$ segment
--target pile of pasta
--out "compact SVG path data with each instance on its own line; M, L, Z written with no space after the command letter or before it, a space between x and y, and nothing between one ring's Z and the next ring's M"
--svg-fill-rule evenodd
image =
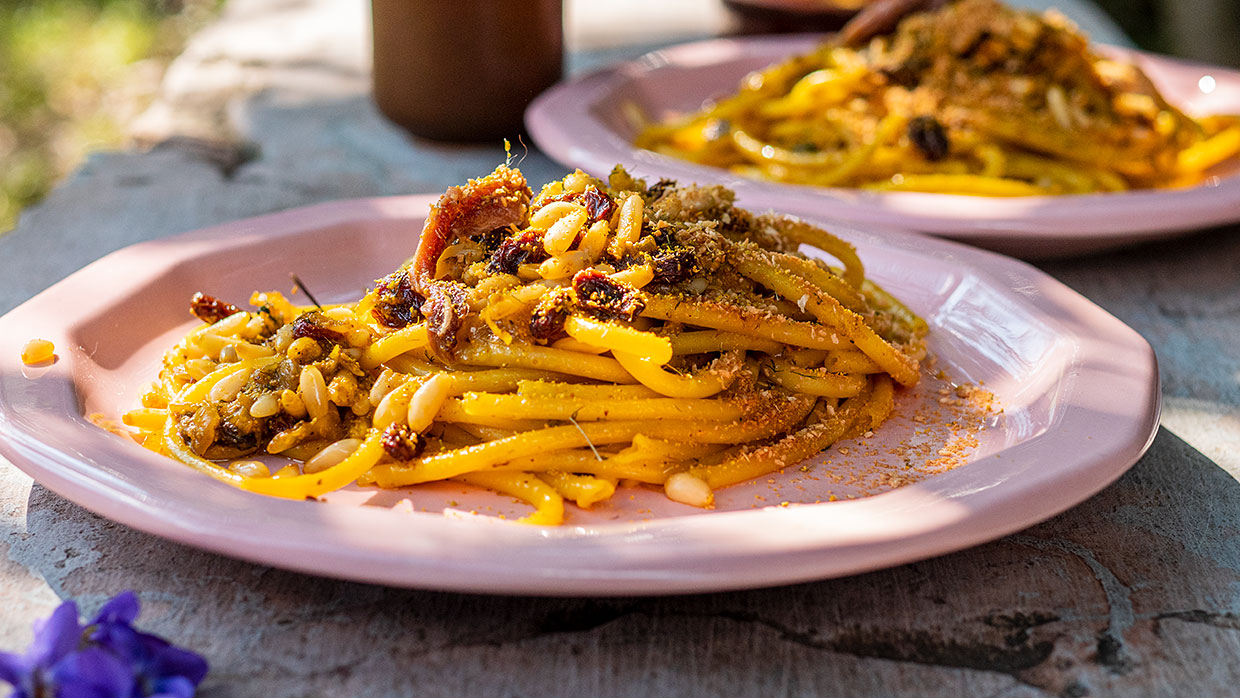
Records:
M1100 57L1090 51L1085 37L1053 10L1044 16L1008 8L995 0L963 0L935 10L903 17L893 32L873 36L857 48L832 42L745 77L738 92L687 116L645 128L635 141L642 148L760 179L810 185L997 196L1078 194L1144 188L1190 186L1203 180L1211 168L1240 154L1240 118L1231 115L1191 118L1166 101L1137 66Z
M124 418L145 445L225 482L255 493L299 499L321 495L352 483L394 488L450 479L512 495L535 506L527 522L556 525L564 520L565 499L585 508L612 496L618 485L658 487L678 502L710 508L715 489L764 475L806 459L835 442L875 430L892 411L895 389L917 383L927 325L868 279L852 245L798 219L747 213L723 187L678 187L665 180L649 186L618 168L605 183L577 171L534 194L518 171L502 165L490 175L448 190L432 209L414 256L354 304L298 306L279 292L254 293L249 311L200 292L190 306L203 323L167 353L158 379ZM798 251L812 245L837 261L832 265Z

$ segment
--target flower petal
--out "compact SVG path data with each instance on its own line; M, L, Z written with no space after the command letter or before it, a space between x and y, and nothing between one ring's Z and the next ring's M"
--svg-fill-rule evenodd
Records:
M195 694L195 689L196 683L183 676L176 676L169 678L157 681L153 687L154 692L149 694L148 698L193 698Z
M12 653L0 652L0 680L10 684L16 688L20 689L24 680L30 676L32 667L26 658Z
M35 637L25 657L32 669L36 667L50 667L78 647L82 631L79 621L77 605L72 601L66 601L56 608L48 619L35 627Z
M140 672L150 659L151 655L144 642L144 636L129 625L121 623L100 623L89 639L100 647L109 651L132 666L134 670Z
M56 698L131 698L136 684L131 668L119 658L104 650L92 646L66 656L52 668L51 677L56 689Z
M183 677L189 680L195 686L200 683L208 672L208 664L203 657L191 651L167 644L155 654L149 669L150 675L155 678L174 677Z
M129 589L118 594L107 602L101 608L91 624L116 623L133 624L140 612L140 603L136 594Z

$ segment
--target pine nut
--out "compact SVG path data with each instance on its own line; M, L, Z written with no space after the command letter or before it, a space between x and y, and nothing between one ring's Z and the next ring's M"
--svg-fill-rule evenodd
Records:
M271 356L275 353L273 349L267 346L247 343L243 343L233 346L234 350L238 358L244 360L267 357Z
M245 477L252 478L266 478L271 476L269 468L261 462L252 460L238 461L231 464L230 469L235 472Z
M430 427L447 397L449 396L454 386L453 378L445 374L437 373L431 375L426 381L414 394L409 403L407 420L410 429L416 433L421 433Z
M211 333L222 336L235 334L249 321L249 313L242 311L231 315L220 320L212 325L210 329Z
M652 281L654 276L652 267L648 264L642 265L635 265L621 271L609 275L611 279L640 289Z
M285 389L280 393L280 403L283 410L295 418L300 419L306 417L307 411L304 403L298 394L294 391Z
M609 250L614 257L622 258L630 245L639 240L644 213L644 203L640 196L633 194L626 198L621 206L615 235L609 246Z
M318 473L340 463L353 453L361 444L361 440L350 438L334 442L309 459L305 461L302 469L304 473Z
M250 371L240 370L229 375L218 381L209 391L208 396L211 401L222 402L227 402L236 398L248 381L251 375Z
M551 222L544 235L543 241L544 249L552 256L561 255L570 249L588 219L589 213L581 206L564 202L556 202L542 208L531 217L531 225L541 225L534 220Z
M234 345L229 344L224 346L219 352L218 356L220 363L233 363L238 361L238 355Z
M592 178L581 170L577 170L567 176L562 180L565 191L580 193L584 191L592 182Z
M275 454L281 453L295 446L305 438L304 431L293 428L277 433L269 442L267 448L268 453Z
M405 418L408 413L408 402L407 391L394 389L381 399L375 410L372 420L375 428L382 429ZM402 397L401 393L405 393L406 397Z
M285 352L293 340L292 332L293 328L291 324L287 324L280 327L275 333L272 338L272 345L275 350L281 353Z
M254 402L249 411L251 416L257 418L264 418L273 416L279 413L281 406L279 397L274 393L265 393Z
M609 223L605 220L600 220L593 224L588 230L580 243L579 248L592 262L597 261L606 247L610 231Z
M318 359L322 352L318 342L308 337L300 337L291 342L286 352L289 359L302 364L308 363Z
M299 382L298 395L301 399L309 416L313 419L323 416L329 408L326 384L322 375L318 368L313 366L305 366L301 372Z
M386 395L395 387L397 374L391 368L384 368L380 375L376 380L369 394L369 399L372 404L377 406Z
M262 315L255 313L250 318L239 334L248 339L252 339L260 335L263 331L267 329L266 322Z
M191 359L184 364L187 375L194 381L200 380L216 368L216 362L206 359Z
M714 502L713 491L705 481L688 473L676 473L669 477L665 484L665 492L667 497L674 501L693 506L707 508L712 507Z

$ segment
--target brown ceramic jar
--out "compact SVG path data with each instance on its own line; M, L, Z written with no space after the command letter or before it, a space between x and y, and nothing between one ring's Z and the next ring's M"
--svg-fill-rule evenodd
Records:
M372 0L374 48L373 95L381 112L414 135L452 141L493 141L505 137L514 138L522 129L523 110L536 95L562 77L562 0Z

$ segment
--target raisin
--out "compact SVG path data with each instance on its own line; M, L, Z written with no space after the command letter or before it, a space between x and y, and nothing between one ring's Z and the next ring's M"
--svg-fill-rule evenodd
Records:
M464 287L455 283L440 281L428 288L427 300L422 307L427 320L427 328L432 352L445 359L451 356L457 341L457 336L470 309Z
M669 284L677 283L689 278L698 267L696 256L688 249L679 249L660 253L652 258L654 276L653 281L658 283Z
M293 323L293 339L307 337L317 340L324 340L334 343L340 343L345 339L343 334L326 326L331 320L318 311L311 311L302 314Z
M638 264L643 264L647 259L643 256L639 256L635 254L629 253L617 259L613 258L611 264L616 271L621 271L626 270Z
M676 244L678 241L671 227L665 224L655 226L651 221L647 220L642 223L642 229L641 233L642 237L650 236L659 247L669 247Z
M578 198L578 202L586 208L589 216L589 225L601 220L609 220L617 208L613 199L605 193L593 186L589 186Z
M919 116L910 121L907 132L910 140L927 160L934 161L943 160L949 153L950 145L945 128L933 116Z
M381 445L386 454L394 460L401 462L408 462L417 457L425 445L424 441L417 438L407 424L397 422L388 426L381 435Z
M270 438L283 431L293 428L300 420L299 420L286 412L282 411L270 417L258 420L259 423L258 428L264 442L269 441Z
M516 274L519 267L526 263L536 263L545 260L547 256L540 237L535 231L527 230L521 233L506 238L494 253L487 267L488 272L497 273Z
M631 321L644 307L644 302L636 289L612 279L602 272L592 269L588 269L577 273L573 279L573 287L578 307L590 314L601 319L620 319Z
M513 232L511 228L507 227L500 227L492 230L483 235L482 240L483 249L488 253L494 253L508 236Z
M236 306L206 294L199 292L193 295L191 299L191 313L204 323L211 324L242 311Z
M413 288L407 272L397 271L377 282L374 305L371 310L372 316L380 323L387 327L402 328L414 322L419 316L419 309L424 300Z
M564 334L564 326L569 314L566 304L562 302L553 302L549 303L541 303L531 315L529 326L531 337L537 340L550 341Z
M603 220L610 219L617 207L614 201L610 196L593 185L588 185L585 190L581 192L571 191L543 199L540 205L544 206L550 203L560 201L577 203L587 209L589 218L588 224Z
M258 448L257 436L252 432L244 431L241 426L229 420L222 419L216 431L214 444L234 449L240 452L252 452Z

